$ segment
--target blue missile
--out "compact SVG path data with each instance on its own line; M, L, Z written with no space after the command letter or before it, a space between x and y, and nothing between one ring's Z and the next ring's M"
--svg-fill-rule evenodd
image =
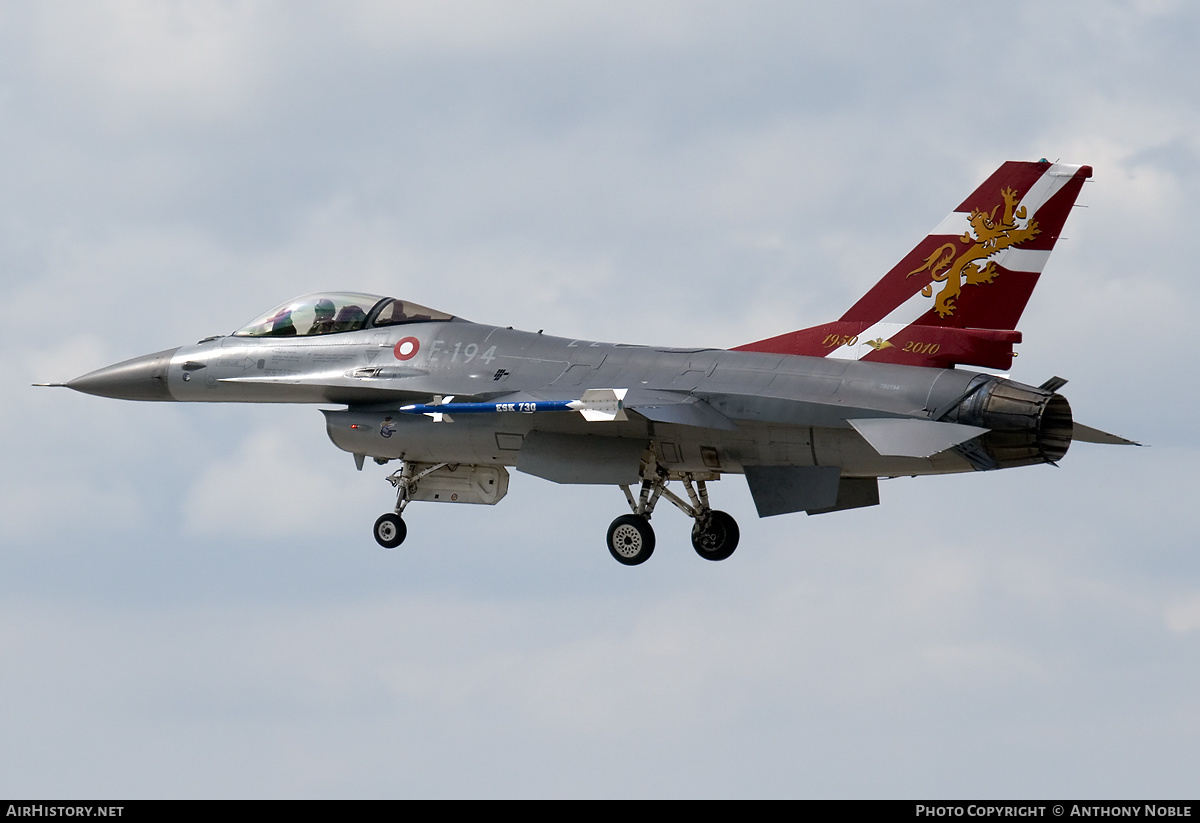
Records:
M628 419L623 410L623 400L627 389L588 389L581 398L573 400L549 400L506 402L452 402L453 395L429 404L415 404L399 408L401 413L429 415L437 422L452 422L451 414L476 414L566 412L577 411L590 421L608 421Z

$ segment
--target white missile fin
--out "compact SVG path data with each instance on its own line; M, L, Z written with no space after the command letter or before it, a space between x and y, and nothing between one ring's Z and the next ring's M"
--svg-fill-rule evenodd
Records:
M570 404L572 408L579 412L588 422L601 422L622 421L629 420L623 409L623 399L628 389L620 389L602 388L602 389L586 389L579 400Z

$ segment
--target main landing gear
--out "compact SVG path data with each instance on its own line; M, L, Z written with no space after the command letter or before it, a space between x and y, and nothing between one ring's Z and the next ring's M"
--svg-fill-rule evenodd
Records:
M397 489L397 499L394 512L383 514L376 520L373 531L374 536L379 545L388 549L397 548L407 536L407 527L402 518L402 513L413 498L413 494L420 480L449 464L445 463L435 464L419 472L415 472L413 464L405 462L400 470L390 475L385 479Z
M740 532L735 519L727 513L710 508L705 480L716 479L716 474L699 477L689 472L674 476L657 466L652 457L643 470L640 494L636 501L629 485L621 485L632 512L615 519L609 527L607 541L610 553L619 562L625 565L638 565L649 559L655 549L655 536L649 520L659 498L664 497L695 521L692 530L692 544L698 554L705 559L715 561L724 560L733 554L739 542ZM687 493L690 503L672 492L666 485L673 479L681 480Z
M607 540L610 552L617 561L625 565L637 565L643 563L652 555L655 545L655 535L648 521L648 517L640 514L621 515L613 521L608 530Z

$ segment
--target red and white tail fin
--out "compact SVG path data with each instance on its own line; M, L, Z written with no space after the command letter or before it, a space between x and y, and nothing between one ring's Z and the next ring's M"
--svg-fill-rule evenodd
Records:
M740 346L734 350L780 353L942 367L963 364L1008 370L1014 355L1012 347L1022 339L1017 324L1085 180L1091 177L1092 167L1042 162L1006 162L842 316L841 320Z

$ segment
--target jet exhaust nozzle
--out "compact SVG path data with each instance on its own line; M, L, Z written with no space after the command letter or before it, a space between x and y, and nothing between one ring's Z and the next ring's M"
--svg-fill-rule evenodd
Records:
M988 428L990 432L977 440L978 446L965 453L979 469L996 469L1043 463L1057 463L1066 454L1072 440L1073 420L1070 406L1066 398L1054 392L1003 379L980 377L985 383L944 418L949 421Z

